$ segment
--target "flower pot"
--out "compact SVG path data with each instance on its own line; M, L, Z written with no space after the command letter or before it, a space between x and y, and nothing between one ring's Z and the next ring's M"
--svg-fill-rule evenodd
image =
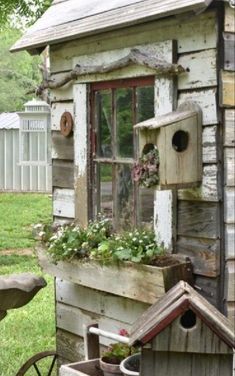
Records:
M118 364L114 364L108 363L104 361L104 358L101 358L100 361L100 367L104 374L104 376L122 375L122 372L120 370L120 365Z
M138 376L141 374L139 373L140 367L140 353L138 353L130 356L122 361L120 365L120 369L124 376Z

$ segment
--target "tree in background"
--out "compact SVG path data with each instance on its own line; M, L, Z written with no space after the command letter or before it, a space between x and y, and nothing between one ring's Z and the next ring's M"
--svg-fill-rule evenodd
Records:
M0 0L0 28L2 29L5 25L10 23L15 18L19 22L22 16L28 25L36 21L45 11L49 7L53 0Z
M38 66L41 62L41 58L31 56L26 52L21 52L13 54L9 52L9 48L14 44L16 40L20 38L22 34L19 30L6 28L5 30L0 32L0 112L8 112L22 110L23 108L23 104L31 98L26 93L41 81L41 75Z
M21 37L22 33L19 29L35 22L50 5L53 0L0 0L0 112L6 112L22 110L23 108L23 104L31 98L26 93L38 84L41 80L41 75L38 66L43 61L38 57L31 57L28 53L24 52L13 54L9 52L10 47Z

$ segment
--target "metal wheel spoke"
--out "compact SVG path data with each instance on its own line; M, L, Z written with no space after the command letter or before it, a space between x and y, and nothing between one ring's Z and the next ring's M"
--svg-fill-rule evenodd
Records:
M55 355L52 361L49 371L48 370L48 375L46 376L51 376L51 374L54 368L56 360L56 355Z
M33 366L36 371L38 376L42 376L41 373L38 368L36 363L34 363Z
M52 374L53 369L54 369L57 356L56 352L54 351L46 351L37 354L32 357L25 362L25 363L20 369L17 373L16 376L22 376L27 375L28 370L33 369L33 367L37 374L37 376L42 376L42 375L39 369L39 365L37 365L40 361L46 358L52 359L52 361L48 363L47 372L47 376L51 376ZM42 369L41 364L40 367Z

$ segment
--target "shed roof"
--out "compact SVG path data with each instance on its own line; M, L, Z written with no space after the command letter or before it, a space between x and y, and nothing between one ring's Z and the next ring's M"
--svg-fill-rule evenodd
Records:
M159 333L172 323L177 317L182 315L186 311L190 309L203 321L204 321L209 328L229 346L234 349L235 345L235 335L232 325L228 319L224 316L213 306L205 299L193 289L190 285L183 281L181 281L170 290L144 313L133 325L130 337L130 344L132 345L138 343L144 345L149 342Z
M20 119L17 113L1 113L0 116L0 129L19 129L20 125Z
M117 0L85 0L54 0L50 8L44 14L25 34L12 48L11 51L28 50L33 50L44 47L49 44L53 44L90 35L140 23L181 13L189 11L198 12L205 10L213 0Z

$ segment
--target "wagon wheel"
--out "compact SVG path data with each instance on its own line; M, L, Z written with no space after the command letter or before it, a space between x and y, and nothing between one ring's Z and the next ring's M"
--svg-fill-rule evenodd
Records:
M55 368L57 355L55 351L44 351L46 352L41 352L35 355L25 362L25 363L19 370L16 375L17 376L23 376L29 374L26 372L31 371L30 375L32 375L32 371L34 372L33 375L42 376L51 376L53 371ZM41 374L40 367L40 361L45 358L49 358L49 366L47 366L47 369L45 374L45 368Z

